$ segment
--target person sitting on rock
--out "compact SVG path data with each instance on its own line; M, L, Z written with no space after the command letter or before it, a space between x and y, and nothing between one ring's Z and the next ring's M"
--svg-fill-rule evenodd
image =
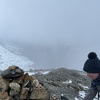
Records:
M96 53L95 52L91 52L88 54L88 58L84 64L83 70L86 72L88 77L92 79L91 84L91 86L88 90L87 94L84 98L83 100L93 100L97 94L98 93L99 95L100 89L100 62L99 58L98 58Z

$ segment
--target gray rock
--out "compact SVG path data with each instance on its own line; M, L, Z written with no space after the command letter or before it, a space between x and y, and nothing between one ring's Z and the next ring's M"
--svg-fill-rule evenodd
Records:
M4 79L0 74L0 93L3 92L7 91L9 87L9 83L11 83L6 79Z
M44 87L34 87L30 97L31 100L50 100L49 97L48 93Z
M29 88L22 88L21 91L20 95L20 99L22 100L25 99L23 100L27 99L28 94L29 92Z
M10 90L10 94L9 92L10 96L14 96L19 94L21 87L18 83L12 82L9 84Z
M24 71L20 68L17 66L9 66L9 68L1 72L1 76L7 79L11 79L16 78L23 75L24 73Z

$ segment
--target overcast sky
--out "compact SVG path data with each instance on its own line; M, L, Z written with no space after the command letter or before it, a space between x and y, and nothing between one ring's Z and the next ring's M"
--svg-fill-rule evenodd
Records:
M49 45L56 45L60 44L67 45L77 46L81 48L80 50L86 51L82 54L86 54L90 51L96 51L100 56L100 0L0 0L0 38L7 40L11 40L20 42L24 42L28 44L34 44Z

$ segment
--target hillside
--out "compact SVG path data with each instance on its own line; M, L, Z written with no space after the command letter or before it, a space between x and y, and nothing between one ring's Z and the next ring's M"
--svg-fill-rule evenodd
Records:
M60 98L61 94L65 94L63 95L65 96L70 100L82 100L82 99L86 93L86 91L89 85L89 81L90 83L89 79L87 79L84 73L80 71L75 70L71 70L63 68L58 68L60 69L55 69L50 72L47 74L36 74L32 76L34 76L38 79L43 86L46 87L50 94L50 96L55 95L59 98Z

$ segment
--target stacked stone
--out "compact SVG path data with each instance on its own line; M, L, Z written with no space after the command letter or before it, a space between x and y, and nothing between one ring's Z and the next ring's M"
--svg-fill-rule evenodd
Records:
M24 73L24 71L20 68L17 66L10 66L10 67L2 72L0 76L0 100L49 100L49 96L47 91L46 90L39 82L34 76L34 78L28 75L28 73Z

